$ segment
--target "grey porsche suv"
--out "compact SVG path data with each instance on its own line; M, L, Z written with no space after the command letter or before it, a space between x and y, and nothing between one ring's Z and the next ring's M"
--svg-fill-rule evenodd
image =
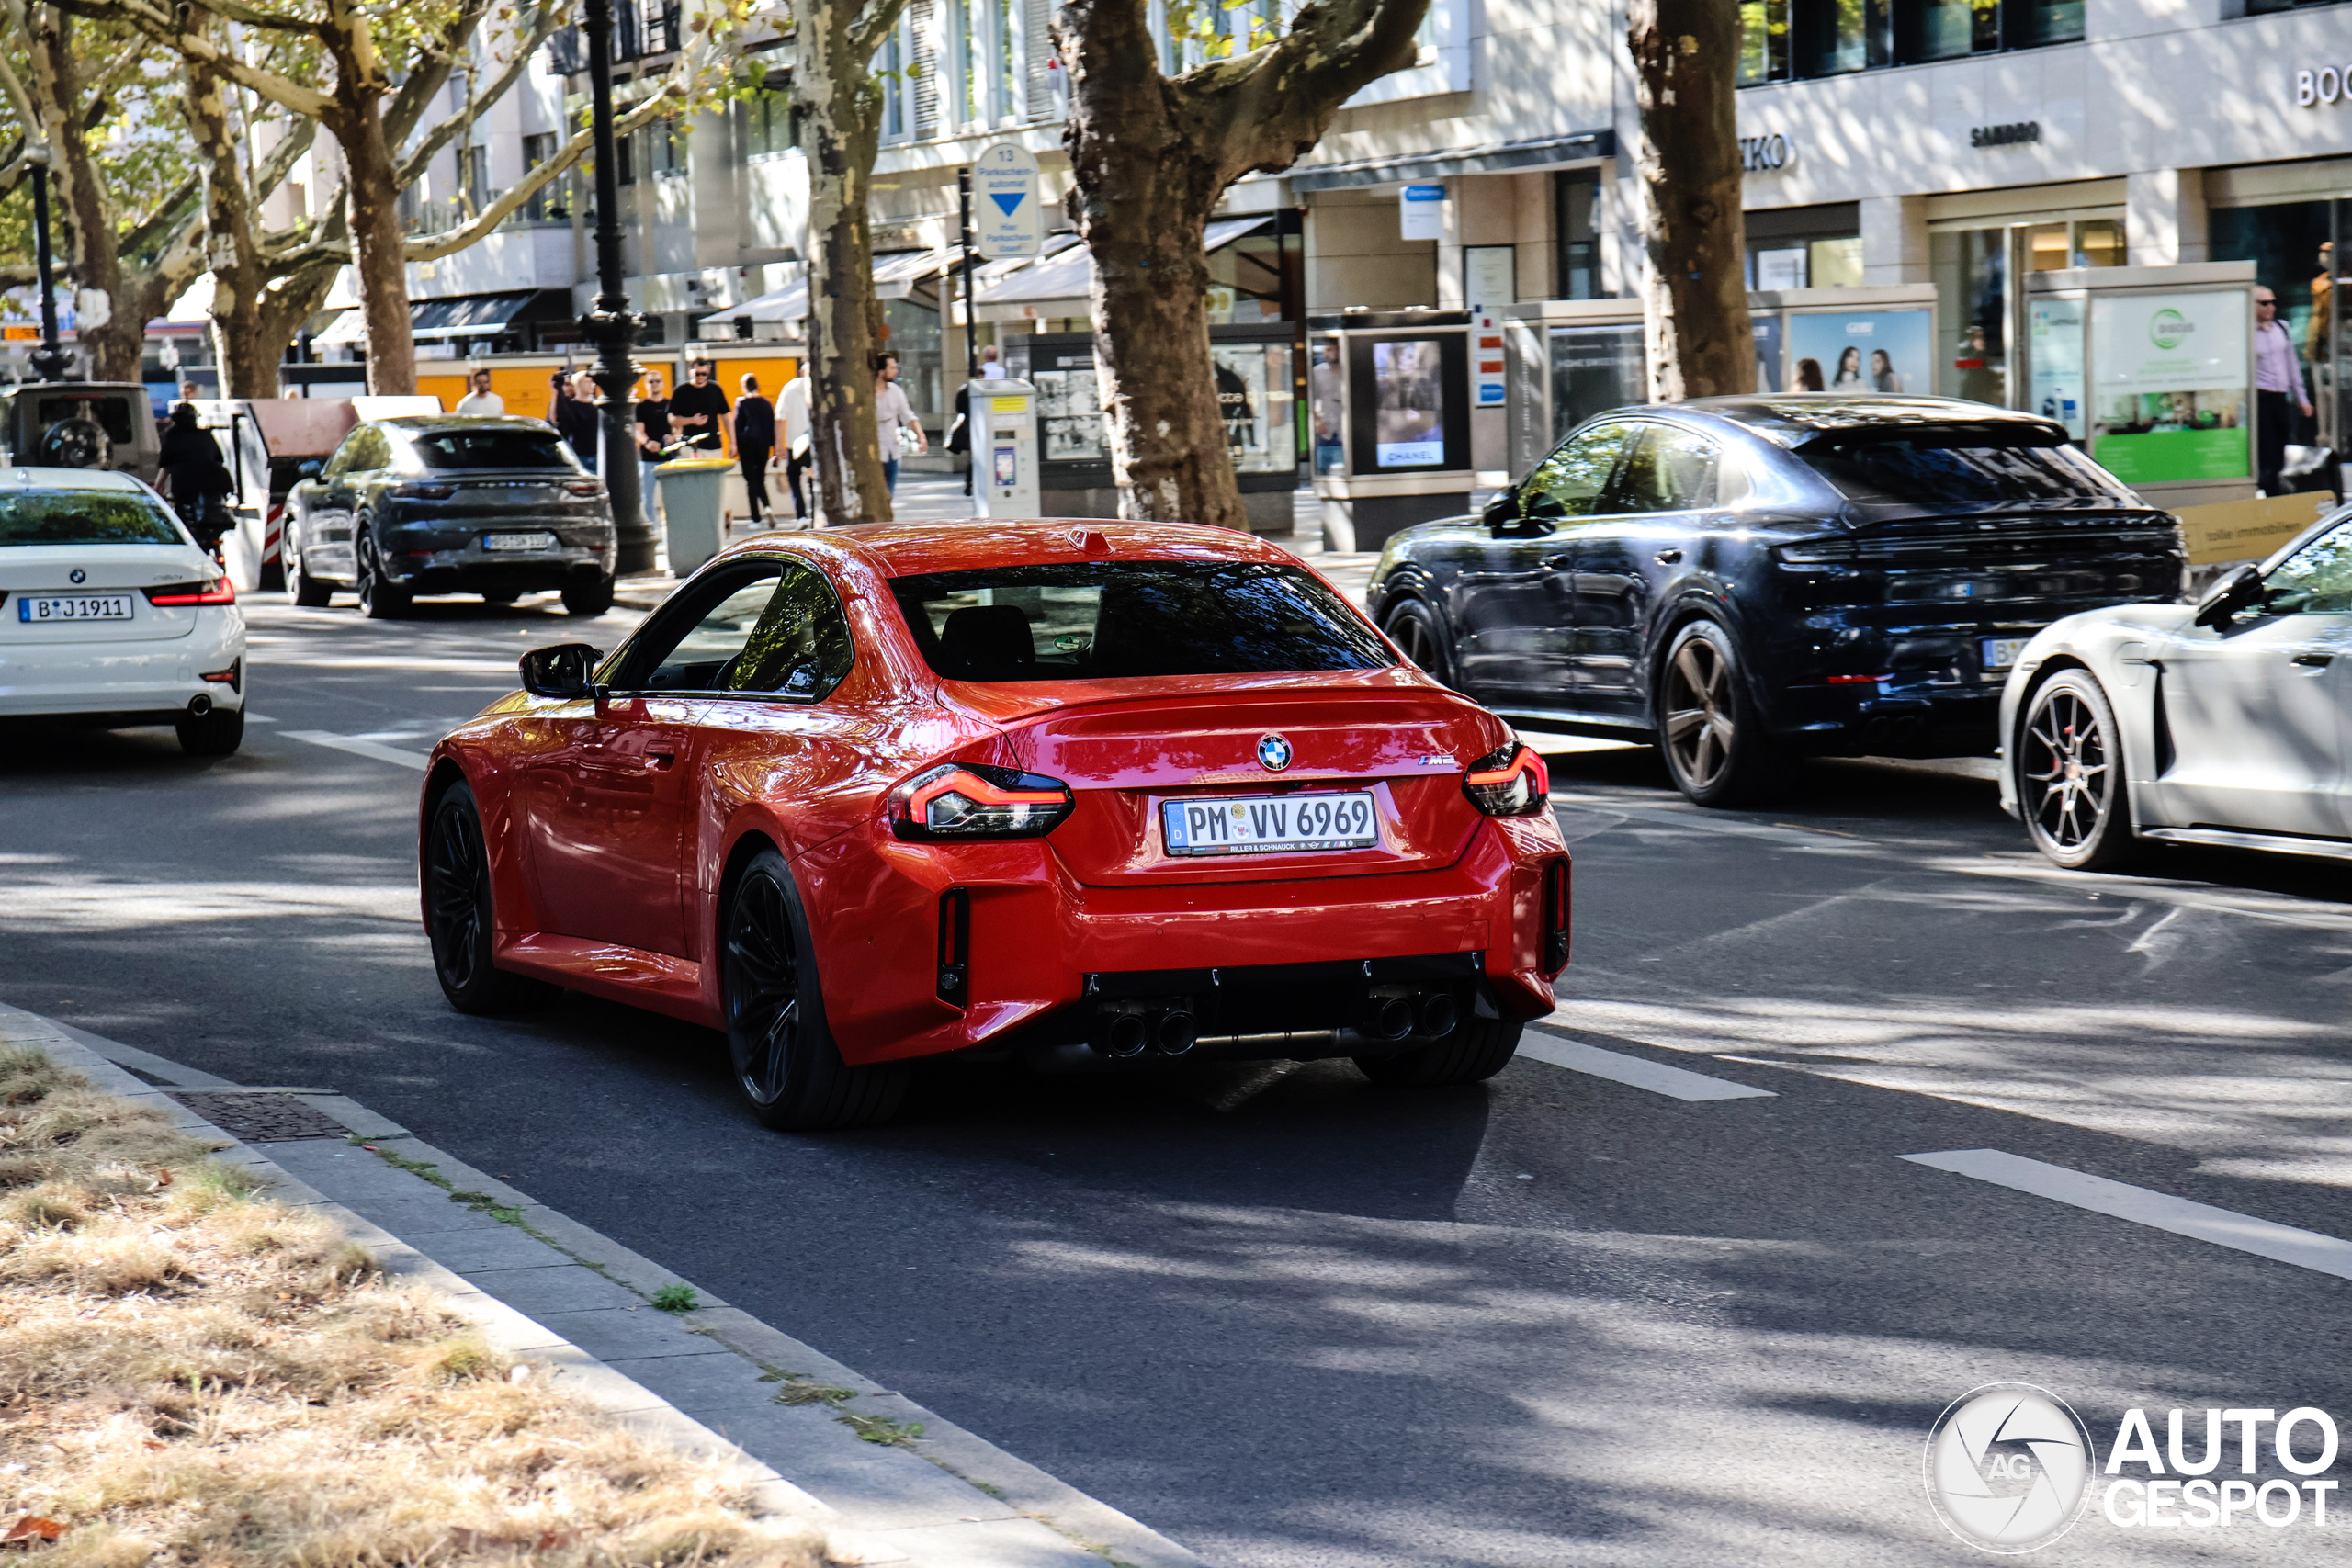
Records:
M527 592L560 591L568 612L591 617L610 609L614 598L615 531L609 501L601 480L582 468L552 425L532 418L414 415L368 421L356 426L323 464L308 464L288 497L282 543L287 585L297 604L322 607L336 591L354 592L370 618L398 618L419 594L477 593L492 604L511 603Z

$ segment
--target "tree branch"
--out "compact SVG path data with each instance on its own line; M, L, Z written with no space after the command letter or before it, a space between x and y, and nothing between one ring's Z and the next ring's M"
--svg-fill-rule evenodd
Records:
M489 0L466 0L443 28L436 42L420 51L408 74L384 107L384 131L387 146L396 151L413 132L435 95L439 93L454 73L456 59L470 46L473 33L489 8Z
M147 247L166 229L172 226L176 213L201 192L201 180L191 175L157 203L146 217L123 234L118 242L118 251L127 257L143 254Z
M404 247L404 259L413 262L434 261L466 249L494 230L497 225L594 149L594 135L592 127L577 133L552 157L530 171L525 179L501 195L500 198L459 228L410 240ZM677 95L674 84L668 83L626 114L615 117L615 136L626 134L673 110Z
M517 40L514 54L498 74L470 97L467 108L444 119L428 133L400 164L397 179L403 187L424 174L431 158L443 147L467 134L484 108L498 102L526 73L533 55L567 18L567 9L561 6L548 6L538 11L531 31ZM393 131L388 117L387 133Z
M870 0L869 7L851 30L852 50L856 59L870 62L897 25L906 7L907 0Z
M174 16L149 0L50 0L60 9L90 20L125 21L164 46L208 66L233 83L298 115L320 118L334 111L334 96L252 64L198 32L181 28ZM248 7L232 5L230 0L185 0L186 5L235 20L247 20ZM324 28L274 18L252 21L251 25L276 27L322 37Z
M1370 83L1415 62L1416 36L1428 9L1428 0L1314 0L1297 14L1288 30L1273 43L1232 59L1210 62L1178 76L1170 85L1222 134L1231 180L1251 172L1280 174L1317 143L1338 106Z

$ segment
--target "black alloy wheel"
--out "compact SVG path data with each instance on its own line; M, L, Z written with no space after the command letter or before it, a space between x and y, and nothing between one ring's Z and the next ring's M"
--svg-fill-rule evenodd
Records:
M2015 784L2024 818L2035 847L2049 860L2069 869L2103 870L2125 863L2138 848L2131 826L2122 752L2112 710L2098 682L2087 670L2065 669L2035 691L2018 742Z
M429 940L436 977L451 1005L468 1014L495 1014L536 1005L553 998L558 988L495 967L492 961L495 923L490 861L479 810L470 787L460 783L446 792L435 807L426 832L424 870Z
M409 591L390 581L385 575L371 529L364 521L354 531L359 609L369 619L396 619L406 615L412 604Z
M1453 684L1447 641L1436 613L1420 600L1408 598L1391 609L1382 629L1413 664L1443 684Z
M809 950L805 919L781 854L768 848L740 873L727 904L721 939L721 987L731 1065L736 1085L763 1125L780 1131L809 1131L872 1125L893 1116L905 1094L910 1071L902 1063L854 1067L843 1061L824 1021L820 988L804 956Z
M1660 744L1675 784L1693 803L1714 808L1760 801L1786 786L1793 768L1770 735L1748 696L1732 635L1718 623L1702 619L1687 624L1674 637L1660 669L1654 703Z
M332 597L332 586L306 573L302 565L298 536L289 525L281 536L280 557L285 586L292 604L300 607L315 608L328 606Z
M1464 1017L1452 1033L1428 1045L1393 1054L1353 1058L1355 1066L1370 1080L1384 1087L1429 1088L1480 1082L1498 1074L1513 1057L1524 1026L1519 1021Z

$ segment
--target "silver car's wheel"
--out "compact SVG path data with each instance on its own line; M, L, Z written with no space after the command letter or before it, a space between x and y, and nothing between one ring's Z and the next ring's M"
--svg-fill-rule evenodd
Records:
M2072 869L2108 869L2128 859L2133 848L2120 739L2111 708L2098 682L2087 670L2069 669L2057 673L2035 692L2018 737L2015 764L2017 790L2029 830L2037 849L2055 863Z

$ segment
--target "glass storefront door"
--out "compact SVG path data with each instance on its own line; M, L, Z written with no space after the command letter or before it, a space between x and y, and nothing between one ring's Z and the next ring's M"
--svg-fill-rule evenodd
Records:
M2042 219L1931 233L1930 265L1949 350L1938 358L1936 391L1940 395L2009 407L2025 406L2013 378L2012 342L2022 326L2016 313L2019 304L2010 280L2018 274L2125 265L2125 228L2120 217Z
M2352 334L2346 332L2338 302L2352 269L2340 264L2346 239L2352 237L2352 201L2320 199L2247 208L2213 209L2208 216L2211 259L2254 261L2258 282L2271 288L2279 301L2278 316L2308 373L2315 416L2310 425L2290 434L2293 444L2326 446L2343 454L2352 424Z

